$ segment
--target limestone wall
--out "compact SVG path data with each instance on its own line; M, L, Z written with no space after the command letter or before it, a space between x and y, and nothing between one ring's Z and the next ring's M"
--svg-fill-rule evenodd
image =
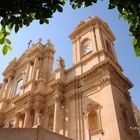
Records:
M52 132L40 127L36 128L6 128L0 129L0 140L73 140L69 138L67 138L58 134Z

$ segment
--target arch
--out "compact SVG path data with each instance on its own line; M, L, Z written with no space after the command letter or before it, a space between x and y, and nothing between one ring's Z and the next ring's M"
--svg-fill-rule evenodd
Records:
M23 84L23 79L22 79L18 80L18 81L16 85L15 94L14 93L15 96L19 94L21 91L21 89L20 89Z
M93 134L93 136L96 132L96 135L98 131L102 129L101 120L101 115L100 117L101 110L101 106L99 104L95 103L91 103L87 105L86 111L87 113L86 112L87 116L87 124L89 132Z
M98 115L96 111L90 111L88 114L88 123L90 133L91 132L95 132L93 131L99 130L99 122Z
M81 45L86 44L84 43L89 43L91 40L90 39L86 37L87 38L85 38L81 41Z

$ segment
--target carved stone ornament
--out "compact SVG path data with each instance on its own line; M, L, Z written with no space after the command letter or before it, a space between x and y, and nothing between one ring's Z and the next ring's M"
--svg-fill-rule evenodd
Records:
M65 63L63 58L61 57L60 56L57 60L57 64L58 68L65 68Z
M101 88L103 88L109 84L110 84L111 80L108 76L107 78L105 78L99 81L98 86Z
M38 42L41 43L42 42L42 38L39 38Z

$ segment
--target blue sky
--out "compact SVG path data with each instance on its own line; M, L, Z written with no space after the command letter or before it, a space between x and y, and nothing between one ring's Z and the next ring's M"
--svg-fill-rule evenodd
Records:
M55 58L55 63L54 68L55 70L56 64L56 59L60 56L64 58L65 60L66 66L67 68L71 67L72 63L72 44L68 36L74 29L79 23L82 20L88 19L90 15L91 16L98 16L105 21L106 21L113 32L116 38L115 44L115 48L119 63L122 67L124 71L125 76L129 78L134 84L134 87L130 90L132 98L132 99L138 107L140 110L140 75L139 77L140 69L140 57L138 58L135 56L132 45L132 37L130 37L129 32L129 27L127 23L127 22L118 19L118 12L116 9L112 10L108 10L107 1L106 0L99 2L93 6L87 8L83 8L75 10L74 10L67 4L64 8L64 9L63 13L55 13L53 17L50 21L49 25L43 24L45 25L40 25L37 21L33 22L29 27L26 27L22 28L16 35L13 31L10 37L14 51L10 52L5 56L4 57L0 51L0 81L2 81L3 77L2 78L2 73L10 61L15 57L19 57L28 47L27 43L31 40L35 43L37 43L39 38L41 37L43 43L46 43L47 39L50 38L52 42L55 46L56 51Z

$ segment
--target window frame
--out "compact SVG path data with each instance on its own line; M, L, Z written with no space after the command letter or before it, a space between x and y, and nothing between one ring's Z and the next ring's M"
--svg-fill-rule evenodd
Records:
M23 85L23 79L19 79L16 83L16 88L15 89L14 96L16 96L20 94L22 85Z
M81 57L83 57L90 53L91 52L92 52L91 42L90 39L86 38L81 42L81 47L80 48L81 52L80 50L81 53ZM85 51L88 46L89 48L89 49L86 53Z

